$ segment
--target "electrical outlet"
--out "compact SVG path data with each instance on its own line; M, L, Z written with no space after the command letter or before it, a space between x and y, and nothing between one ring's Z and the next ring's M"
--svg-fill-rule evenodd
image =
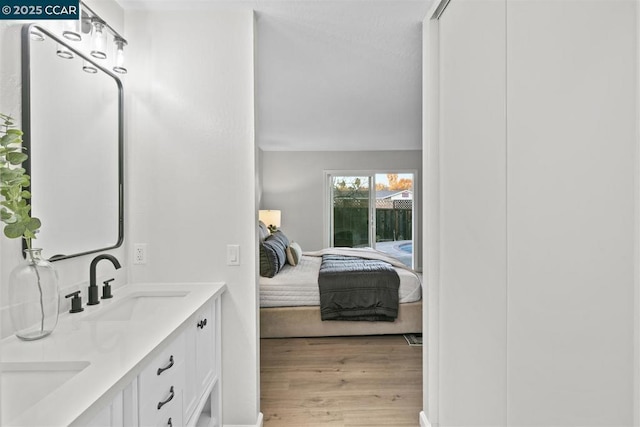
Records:
M147 262L147 244L145 243L141 243L139 244L135 244L134 247L134 256L133 263L136 264L146 264Z

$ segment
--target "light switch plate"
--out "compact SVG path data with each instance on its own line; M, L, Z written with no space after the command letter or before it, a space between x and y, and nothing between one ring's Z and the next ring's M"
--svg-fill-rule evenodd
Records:
M240 246L235 244L231 244L227 245L227 265L233 266L238 265L240 265Z

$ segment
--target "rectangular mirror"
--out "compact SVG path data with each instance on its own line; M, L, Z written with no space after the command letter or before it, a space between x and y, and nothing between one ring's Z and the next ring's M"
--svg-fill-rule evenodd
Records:
M41 219L42 226L32 246L42 248L45 257L53 261L118 247L123 242L123 89L120 79L97 62L74 48L70 42L65 41L37 24L23 26L22 41L23 116L24 145L30 158L24 166L31 177L32 215ZM72 53L71 59L59 56L60 50Z

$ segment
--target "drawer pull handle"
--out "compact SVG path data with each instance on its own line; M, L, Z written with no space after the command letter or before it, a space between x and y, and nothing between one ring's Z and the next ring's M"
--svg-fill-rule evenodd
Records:
M157 408L159 411L162 407L173 399L175 394L174 392L174 388L172 385L170 389L170 394L168 398L164 401L159 402L157 406Z
M170 369L174 364L174 359L173 355L171 355L169 360L169 364L166 367L162 368L158 368L157 373L158 377L163 372L166 370Z
M168 427L173 427L172 420L172 418L169 418L167 423Z
M201 320L203 321L198 322L197 327L201 329L203 329L205 325L206 327L207 321L206 317L205 319Z

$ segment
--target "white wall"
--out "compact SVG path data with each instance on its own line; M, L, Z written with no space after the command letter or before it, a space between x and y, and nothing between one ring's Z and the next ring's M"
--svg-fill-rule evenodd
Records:
M129 207L128 244L144 243L148 244L148 264L131 266L132 281L224 281L229 286L222 303L223 418L224 424L256 425L259 411L259 354L256 274L256 152L254 144L253 58L254 40L254 18L251 10L210 10L174 11L128 11L126 17L130 43L127 53L131 61L129 70L129 176L128 181ZM240 244L241 266L226 266L226 244Z
M624 426L633 424L634 335L634 265L638 256L633 245L637 240L636 179L638 167L636 126L638 114L636 99L638 79L636 1L548 2L543 7L531 0L507 2L507 55L508 155L507 159L508 241L508 361L509 425L520 426L535 420L540 425L579 425Z
M504 2L466 2L463 7L454 0L441 19L440 46L441 133L440 148L440 230L442 238L440 253L441 306L440 417L448 425L501 425L506 419L505 369L506 357L506 209L504 159L505 155L504 84Z
M637 422L637 363L638 133L638 4L634 1L452 0L438 23L427 22L427 48L440 49L437 55L429 56L427 81L437 90L425 93L427 120L440 126L437 132L426 133L425 160L432 167L426 183L436 182L437 187L429 187L428 219L428 269L438 272L429 276L427 299L436 299L436 310L427 313L424 326L430 332L427 362L437 361L436 379L426 378L425 399L425 413L435 426L583 426L630 426Z
M414 170L418 171L415 181L420 184L422 177L421 151L372 151L306 152L262 151L262 192L261 209L282 209L282 229L289 238L298 242L305 251L318 250L324 248L323 225L325 219L324 204L324 170ZM418 240L415 248L421 248L421 217L417 212L416 216L417 226L414 232ZM418 197L417 209L419 213L422 204ZM418 254L417 261L421 259Z
M28 21L0 21L0 94L0 112L11 115L17 120L17 124L21 127L21 92L22 86L20 60L21 56L20 37L21 26ZM11 333L11 327L8 310L3 302L7 300L7 281L11 270L22 260L20 239L9 240L0 232L0 313L1 323L0 336L5 336ZM86 301L86 292L89 276L89 265L93 255L88 255L55 262L60 279L61 295L76 289L82 289ZM113 0L90 0L86 3L120 32L124 26L124 13L121 7ZM116 277L115 287L120 286L126 282L127 272L127 263L125 257L125 247L108 252L114 255L120 260L123 267L114 274L112 266L108 263L98 264L98 276L111 275ZM60 32L60 22L52 21L41 21L39 23L55 32ZM61 301L61 310L68 310L68 300ZM51 76L51 80L55 82L55 76ZM37 238L33 245L37 245ZM38 198L36 193L33 198Z

